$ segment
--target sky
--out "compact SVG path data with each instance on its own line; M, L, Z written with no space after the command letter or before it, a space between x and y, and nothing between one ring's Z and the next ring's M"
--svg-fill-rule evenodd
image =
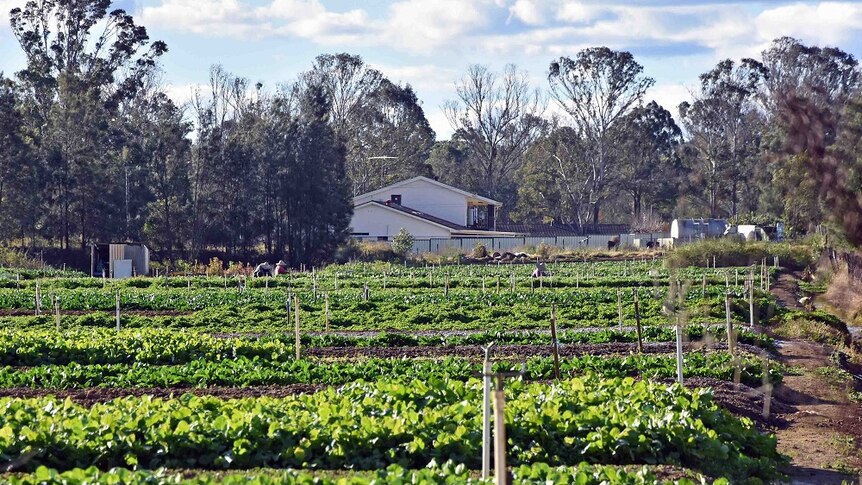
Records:
M862 2L710 1L631 0L627 1L521 0L119 0L112 6L132 13L137 23L146 27L151 38L165 41L170 51L161 58L169 95L180 104L189 99L195 87L206 86L210 66L219 64L232 73L274 89L277 84L294 80L321 53L347 52L358 55L391 80L412 85L439 140L450 137L452 129L441 111L441 104L455 97L455 85L471 64L482 64L497 72L510 62L528 72L535 86L546 91L548 65L561 56L574 57L580 49L599 45L630 52L656 82L644 101L655 100L676 115L676 106L694 92L699 74L712 68L719 60L758 56L776 36L793 36L808 44L840 47L858 58L862 50ZM10 75L23 67L24 58L6 20L0 23L0 70ZM0 13L24 4L24 0L0 0ZM548 112L560 112L551 101Z

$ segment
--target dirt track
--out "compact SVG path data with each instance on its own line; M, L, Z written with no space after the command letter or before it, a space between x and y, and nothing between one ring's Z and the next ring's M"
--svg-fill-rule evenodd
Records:
M784 364L798 370L792 375L786 375L775 391L775 401L785 406L787 411L775 410L785 423L776 430L780 451L790 456L792 460L791 466L787 471L793 484L839 484L843 482L858 483L858 470L862 469L862 456L859 446L862 441L862 411L859 404L849 400L846 388L842 388L817 371L834 365L830 358L833 351L831 346L799 340L778 341L779 360ZM788 308L800 310L797 281L798 274L782 273L772 291L780 303Z

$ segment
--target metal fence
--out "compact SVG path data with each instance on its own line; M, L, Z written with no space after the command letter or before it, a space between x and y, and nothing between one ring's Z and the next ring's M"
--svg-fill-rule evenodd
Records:
M526 248L534 248L540 244L544 244L569 250L583 248L607 248L608 242L618 235L585 235L587 236L543 237L511 237L432 239L416 240L412 249L414 254L429 253L440 253L448 251L469 252L478 245L484 245L489 253L520 250ZM668 237L667 233L662 233L619 234L621 246L634 246L635 240L648 241Z

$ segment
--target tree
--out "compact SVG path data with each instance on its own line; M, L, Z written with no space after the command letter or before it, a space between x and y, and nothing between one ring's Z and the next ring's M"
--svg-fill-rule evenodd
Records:
M27 64L17 75L23 95L22 104L29 136L37 140L35 154L43 170L52 176L44 184L43 200L48 201L44 227L49 236L58 234L64 246L68 247L72 231L80 231L82 245L93 235L99 235L96 213L109 218L115 213L117 192L106 188L121 185L104 183L118 172L112 170L122 150L109 120L114 119L119 104L135 96L147 76L156 67L156 59L168 50L162 41L150 43L145 29L135 24L131 16L121 10L107 11L111 0L45 0L38 2L29 2L22 8L14 8L10 13L12 30L24 52Z
M434 142L435 135L426 118L417 97L409 85L400 85L389 80L379 71L368 66L360 56L340 53L319 55L311 69L300 77L300 85L316 85L323 89L330 101L329 123L339 140L346 148L346 173L352 183L352 195L364 193L416 174L426 174L430 171L426 164L429 151Z
M513 206L514 201L510 196L513 176L522 163L524 154L534 141L547 130L547 124L541 117L544 107L539 91L530 87L527 74L513 65L506 66L502 73L498 74L481 65L472 65L465 76L456 84L457 100L447 101L442 108L455 133L453 137L464 143L468 150L467 165L462 175L465 179L474 181L473 185L465 188L504 202L504 207Z
M190 143L187 137L191 130L190 124L183 119L183 112L178 108L163 93L159 93L147 100L145 108L148 116L136 124L142 134L139 156L144 162L149 179L148 188L152 195L146 206L146 222L142 230L152 245L163 250L168 257L172 257L174 249L184 243L190 235L187 230L189 195L188 165L190 150Z
M518 177L521 182L519 189L518 208L513 217L518 220L548 223L546 222L585 225L593 212L590 198L592 179L587 151L588 141L572 127L561 127L537 142L530 148L525 157L525 162L520 171Z
M714 69L700 75L700 89L692 103L684 102L679 107L681 119L690 139L693 155L689 162L696 185L705 188L695 195L703 199L711 217L723 215L733 216L737 214L743 189L751 179L754 163L759 154L763 117L755 102L755 96L766 74L762 65L753 59L743 59L739 66L730 60L721 61ZM750 193L744 200L749 210L753 210L758 198Z
M37 167L28 163L29 148L24 139L24 119L17 107L17 97L13 83L0 73L0 233L6 241L14 235L21 237L28 236L33 240L39 203L37 199L39 174L34 171Z
M780 108L779 102L790 93L807 98L821 108L839 113L847 99L860 85L860 74L857 60L850 54L836 47L806 46L797 39L788 37L774 39L769 48L762 52L762 62L766 72L761 99L769 114L774 116Z
M304 87L299 107L299 119L296 126L292 165L294 174L303 174L286 183L284 195L288 206L286 231L290 264L313 263L330 260L335 249L346 240L352 215L352 201L349 181L345 176L344 146L340 143L334 130L327 120L331 109L326 92L321 86L309 85Z
M858 155L862 149L862 100L857 96L850 99L840 120L827 109L818 106L816 102L802 96L790 94L779 103L781 120L787 127L787 142L784 153L792 157L800 157L808 173L804 179L815 181L821 204L827 212L829 219L837 223L847 241L856 246L862 245L862 199L858 196L862 188L862 158ZM828 133L838 133L835 141L831 146L828 142Z
M413 90L409 85L401 86L384 78L370 95L368 102L361 107L352 122L355 126L350 130L354 137L346 142L351 146L353 194L361 194L416 175L430 175L430 168L427 162L431 148L435 141L435 135Z
M574 125L584 138L591 175L588 193L588 200L592 210L592 223L598 223L601 204L607 197L618 172L611 155L611 148L620 141L612 136L614 128L621 118L640 102L647 89L654 84L654 80L643 75L643 67L637 63L629 52L614 51L606 47L596 47L581 50L574 59L563 57L551 62L548 77L552 96L571 117Z
M856 59L848 53L833 47L806 46L796 39L783 37L773 41L769 48L763 52L763 64L768 73L759 95L769 121L764 134L765 163L757 181L763 194L761 207L777 217L783 218L790 233L805 234L824 218L816 181L808 177L808 154L802 153L787 155L784 150L788 142L783 103L790 99L803 98L838 120L851 94L858 90L860 85L860 75ZM825 143L830 146L835 140L836 132L832 130L825 133Z
M644 106L636 107L617 124L618 133L614 137L622 142L617 147L620 164L619 186L628 193L631 199L632 221L641 221L643 207L645 203L656 207L662 217L669 218L679 193L680 177L682 170L681 161L676 150L682 142L682 133L670 113L654 101Z

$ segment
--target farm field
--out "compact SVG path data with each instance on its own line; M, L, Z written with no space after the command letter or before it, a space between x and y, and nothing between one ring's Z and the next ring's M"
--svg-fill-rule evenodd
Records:
M751 268L688 268L671 272L656 260L547 264L552 276L531 279L532 265L414 267L354 264L266 279L174 275L118 281L4 271L0 277L0 460L14 466L5 477L12 483L243 483L252 478L258 483L481 483L483 355L489 344L493 372L505 373L507 459L516 483L654 483L663 481L774 480L783 461L773 437L762 432L760 385L780 383L784 370L771 360L773 340L746 327L750 317L745 280ZM755 321L762 321L782 311L755 274ZM674 383L677 376L677 321L680 325L686 388ZM731 343L727 341L727 308L735 332ZM556 366L551 325L553 320L559 345Z

